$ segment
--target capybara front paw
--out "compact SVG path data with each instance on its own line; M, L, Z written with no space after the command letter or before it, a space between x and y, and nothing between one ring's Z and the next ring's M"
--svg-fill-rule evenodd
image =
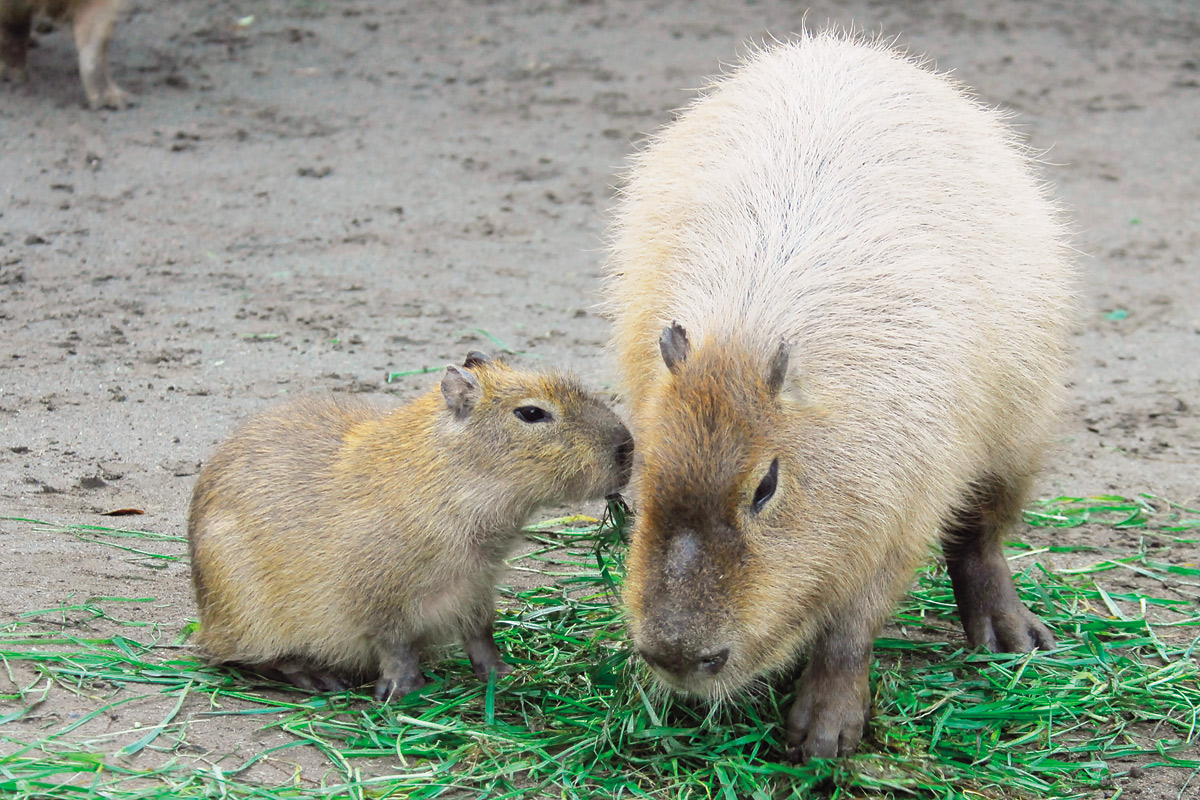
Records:
M814 758L833 758L852 755L861 740L869 715L869 697L865 677L861 680L836 681L803 675L801 679L797 697L789 713L787 758L794 762L806 762Z
M491 671L495 671L497 679L510 675L514 671L514 667L506 662L498 659L494 662L489 664L472 664L474 671L478 679L483 682L488 682Z
M381 676L375 686L374 697L377 701L388 702L400 699L406 695L423 687L426 683L423 675L418 674L414 676Z
M492 624L489 619L486 625L464 637L463 644L475 674L480 681L487 682L490 674L494 669L497 679L513 673L513 667L504 661L495 642Z
M789 715L787 757L794 762L807 762L814 758L834 758L853 754L862 737L866 722L866 715L858 702L839 702L837 698L822 698L800 697L794 704Z
M1010 603L998 604L963 621L969 643L973 646L981 646L992 652L1028 652L1036 649L1046 651L1055 650L1056 642L1047 625L1014 597Z

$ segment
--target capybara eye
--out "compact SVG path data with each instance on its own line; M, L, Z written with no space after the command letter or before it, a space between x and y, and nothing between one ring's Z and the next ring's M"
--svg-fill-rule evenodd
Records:
M778 471L778 459L774 459L771 464L766 474L756 489L754 495L752 502L752 511L757 514L774 494L777 485Z
M514 414L523 421L529 423L545 422L551 420L551 415L543 409L535 406L523 406L515 409Z

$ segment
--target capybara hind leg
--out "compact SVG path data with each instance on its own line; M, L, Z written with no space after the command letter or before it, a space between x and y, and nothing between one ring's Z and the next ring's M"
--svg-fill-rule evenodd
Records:
M90 107L94 109L102 107L116 109L125 108L130 102L130 96L115 84L111 77L108 59L108 46L121 0L86 0L74 13L74 31L79 57L79 66L81 77Z
M31 30L32 10L30 3L25 0L0 0L0 77L15 82L24 82L27 78L26 62Z
M374 696L376 700L383 702L399 699L425 685L426 681L420 667L418 648L410 641L393 641L381 649L379 677L375 686Z
M503 661L494 639L494 625L492 619L492 611L489 604L483 619L478 626L464 634L463 641L464 647L474 671L479 680L487 682L489 674L494 670L498 678L512 673L513 667Z
M967 504L948 525L943 537L943 548L963 626L969 643L996 652L1026 652L1034 649L1051 650L1055 647L1054 637L1043 622L1021 603L1016 594L1002 547L1002 534L1019 516L1028 485L1028 478L1015 484L991 477L976 487L976 492Z
M789 713L787 755L790 760L806 762L813 758L833 758L852 754L859 744L870 714L869 667L875 628L860 617L841 624L835 623L819 638L810 651L809 662L798 681L797 696Z

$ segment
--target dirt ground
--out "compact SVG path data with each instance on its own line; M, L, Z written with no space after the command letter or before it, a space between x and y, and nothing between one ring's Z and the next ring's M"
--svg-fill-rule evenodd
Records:
M616 175L626 156L746 43L832 22L888 33L1008 109L1033 147L1046 150L1047 172L1075 222L1089 310L1082 330L1070 412L1038 486L1039 495L1147 492L1194 506L1200 498L1200 263L1200 6L1192 0L1027 3L1017 0L814 3L555 0L540 2L229 0L129 1L110 51L116 81L137 95L137 107L118 112L85 110L71 34L65 28L38 37L28 85L0 87L0 516L129 526L180 535L197 467L235 421L282 394L311 389L412 395L432 379L422 374L384 383L387 373L439 366L498 343L547 363L572 367L594 386L611 386L615 372L603 352L607 325L594 312L606 216ZM155 597L139 610L174 635L195 612L185 563L150 571L68 536L33 535L25 524L0 521L0 621L88 596ZM1175 797L1185 779L1158 769L1124 783L1128 797ZM146 511L134 520L98 516L122 506ZM1053 538L1044 530L1021 533L1036 544Z

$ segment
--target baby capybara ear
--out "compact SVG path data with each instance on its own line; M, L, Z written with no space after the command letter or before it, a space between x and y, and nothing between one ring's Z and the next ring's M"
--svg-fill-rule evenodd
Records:
M467 355L462 366L468 369L474 368L486 364L492 363L492 359L486 354L480 351L472 350Z
M447 406L454 414L456 419L464 419L470 415L482 392L479 382L470 372L462 370L454 366L448 366L441 382L441 390Z

